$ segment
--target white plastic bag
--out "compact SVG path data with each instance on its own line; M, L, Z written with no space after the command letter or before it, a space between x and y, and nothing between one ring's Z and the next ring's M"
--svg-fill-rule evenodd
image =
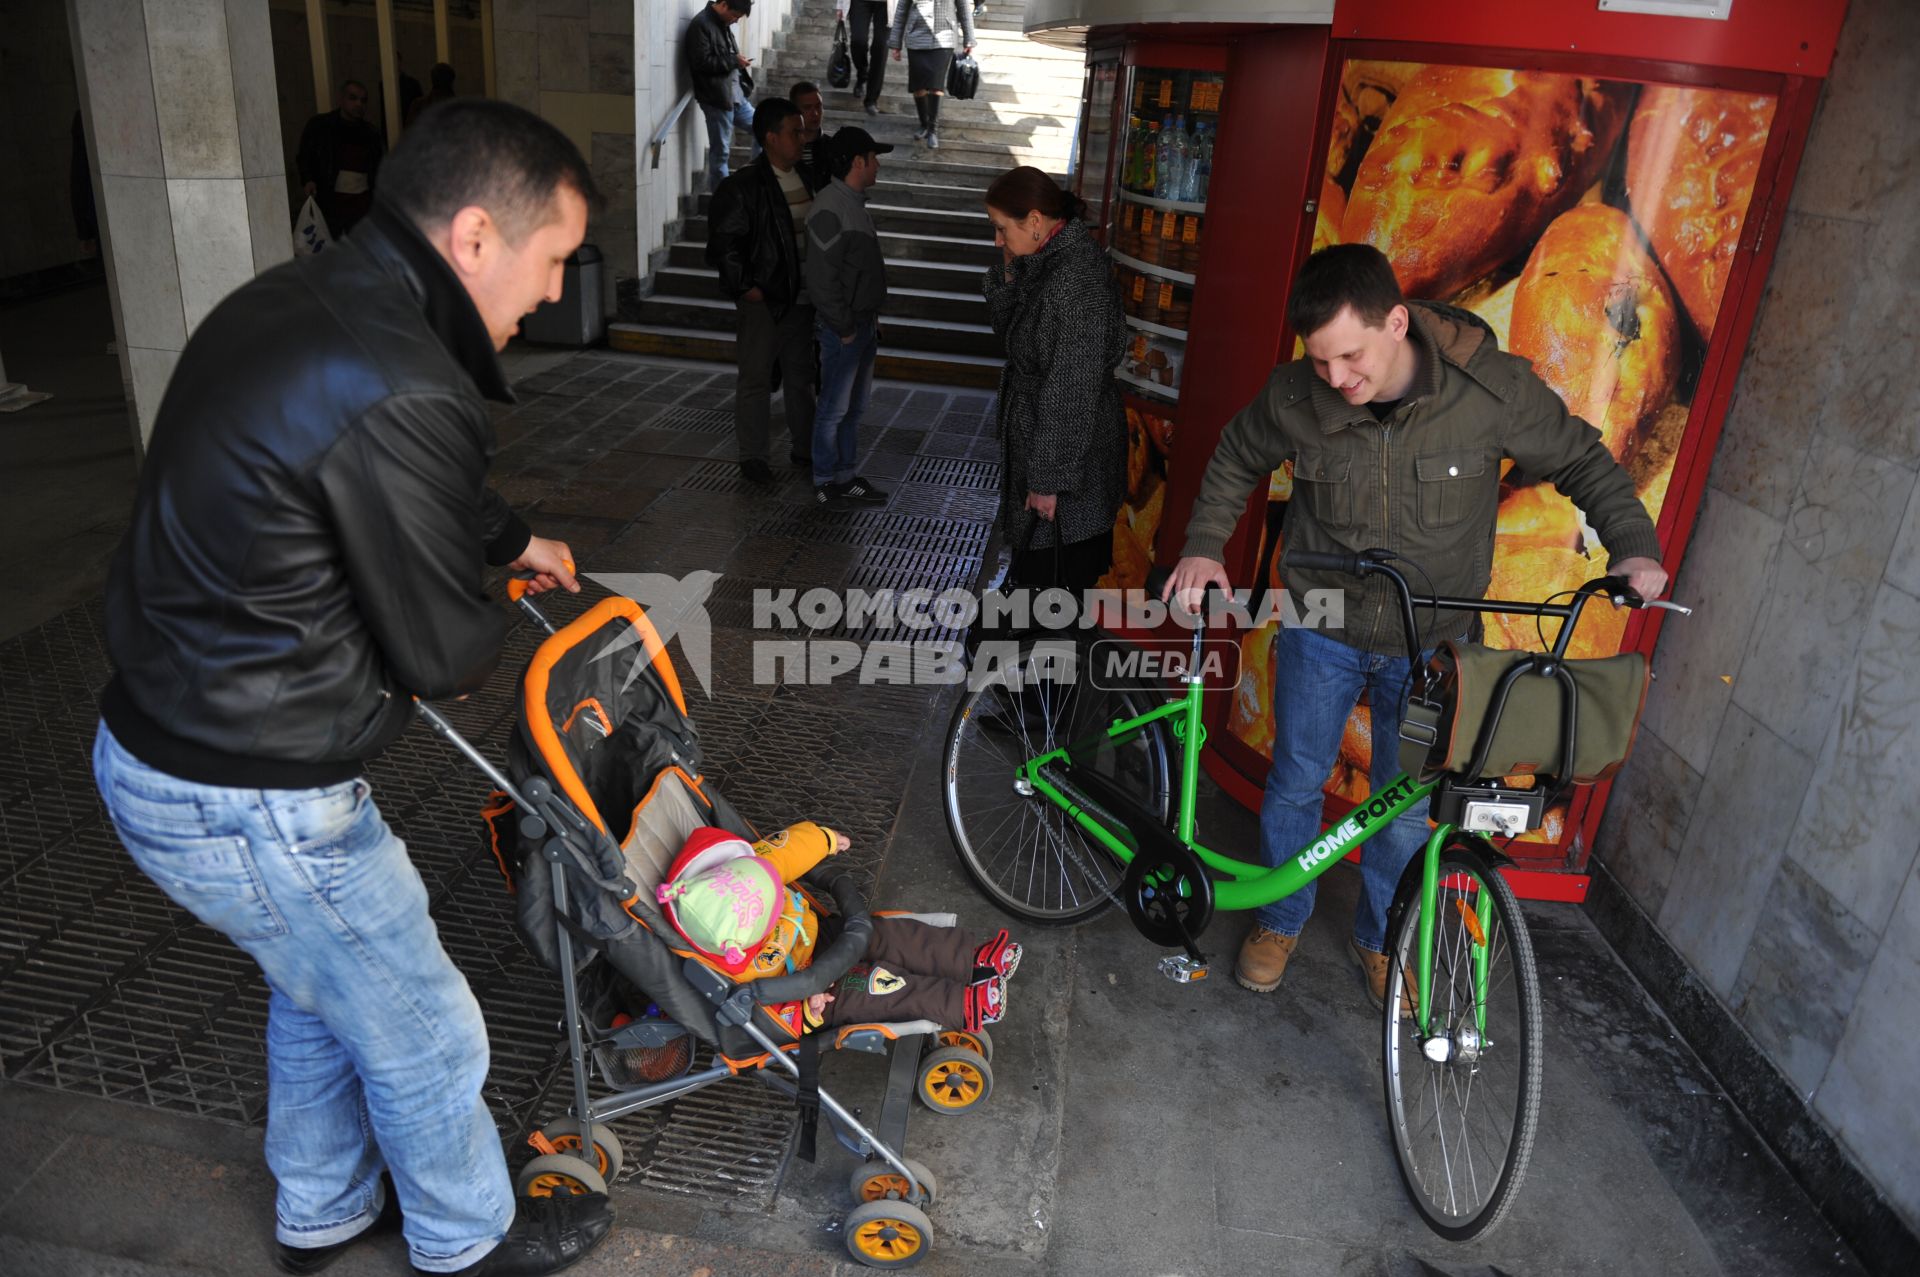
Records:
M314 255L331 246L333 241L325 220L314 198L310 196L306 200L296 221L293 236L293 251L295 256Z

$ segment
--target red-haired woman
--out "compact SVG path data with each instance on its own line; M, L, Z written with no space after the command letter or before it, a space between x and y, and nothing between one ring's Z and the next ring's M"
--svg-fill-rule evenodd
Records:
M1075 591L1090 589L1111 564L1113 522L1126 493L1126 428L1122 400L1113 374L1123 356L1127 336L1118 288L1105 254L1081 218L1082 202L1037 168L1021 166L995 180L985 198L1003 262L988 270L984 288L991 321L1006 350L997 411L1002 450L1002 520L1007 543L1014 548L1012 584L1034 588L1056 585Z

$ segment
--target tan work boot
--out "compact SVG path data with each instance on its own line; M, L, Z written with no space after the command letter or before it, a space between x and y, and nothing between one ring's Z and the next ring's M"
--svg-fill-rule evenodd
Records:
M1280 984L1289 959L1298 941L1298 936L1286 936L1256 923L1250 929L1241 947L1234 969L1234 978L1242 987L1255 992L1271 992Z
M1362 973L1369 997L1376 1009L1384 1009L1384 1001L1390 963L1386 955L1366 949L1350 937L1348 942L1349 952ZM1399 1011L1403 1017L1410 1013L1412 1003L1411 994L1413 988L1412 973L1410 969L1404 975Z

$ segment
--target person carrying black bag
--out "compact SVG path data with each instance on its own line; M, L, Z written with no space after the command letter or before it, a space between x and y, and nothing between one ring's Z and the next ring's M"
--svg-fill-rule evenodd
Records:
M928 149L938 149L938 115L955 49L971 54L975 40L972 6L965 0L899 0L889 37L895 60L901 59L904 50L909 65L909 85L922 126L913 135L916 140L924 139Z
M1123 356L1127 334L1118 289L1106 256L1081 218L1082 202L1035 167L1021 166L995 180L985 198L1003 262L987 271L983 286L991 322L1008 353L1000 384L998 424L1002 447L1002 520L1006 544L1017 546L1009 579L1015 587L1089 590L1111 565L1113 522L1126 493L1126 425L1115 371Z
M889 24L886 0L844 0L839 9L849 29L852 50L853 94L862 97L866 115L875 116L882 114L878 101L884 86Z

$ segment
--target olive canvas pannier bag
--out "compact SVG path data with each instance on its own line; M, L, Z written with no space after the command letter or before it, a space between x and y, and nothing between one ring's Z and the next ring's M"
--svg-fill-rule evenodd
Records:
M1630 651L1606 658L1564 661L1578 691L1572 768L1562 766L1564 688L1559 678L1526 672L1516 678L1501 711L1487 758L1472 781L1522 774L1556 777L1580 785L1610 779L1629 755L1643 709L1649 680L1645 656ZM1403 747L1402 765L1422 779L1468 768L1492 707L1497 686L1509 667L1536 659L1540 653L1494 649L1452 640L1437 649L1430 667L1438 675L1431 697L1441 705L1436 741L1423 753Z

